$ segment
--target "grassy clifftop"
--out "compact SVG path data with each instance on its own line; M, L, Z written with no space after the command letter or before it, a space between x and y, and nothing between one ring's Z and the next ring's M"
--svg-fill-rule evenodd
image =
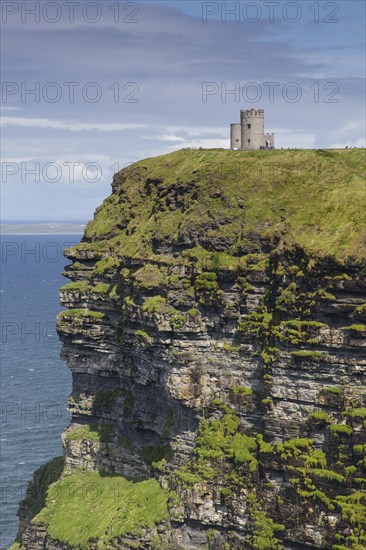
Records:
M364 256L365 221L364 150L283 150L248 152L221 150L182 150L170 154L141 161L119 172L114 179L114 191L97 210L95 217L86 227L86 242L109 240L109 248L124 256L144 257L152 255L154 241L171 246L178 244L199 244L212 250L223 250L234 256L257 251L252 237L285 246L296 245L318 256L331 255L340 260L350 257L358 259Z

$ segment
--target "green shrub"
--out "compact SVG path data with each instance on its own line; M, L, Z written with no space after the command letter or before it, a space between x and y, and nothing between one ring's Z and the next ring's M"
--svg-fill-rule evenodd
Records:
M310 416L316 421L319 422L331 423L331 417L324 411L314 411L316 412L312 412Z
M240 351L240 346L234 346L228 343L229 342L224 342L221 349L229 353L236 352Z
M200 482L201 481L201 477L197 474L196 474L189 470L185 467L182 467L176 471L174 475L178 482L184 487L192 486L193 485Z
M341 434L346 435L351 435L352 433L352 429L350 426L343 424L331 424L330 427L330 431L332 435L337 435Z
M351 410L342 412L342 416L347 417L354 419L365 419L366 417L366 408L356 408Z
M143 344L150 345L152 344L153 340L153 338L145 331L141 330L137 330L136 329L135 334Z
M145 312L152 313L160 313L164 311L166 306L166 298L165 298L161 296L152 296L154 297L147 298L144 302L142 306L142 310Z
M354 332L366 332L366 325L364 324L353 324L350 326L346 327L346 331L347 330Z
M314 468L309 471L313 476L320 478L325 479L329 481L340 483L344 483L346 478L342 475L338 473L331 470Z
M176 329L182 328L186 323L187 319L185 315L176 310L172 310L169 314L169 320L172 326Z
M155 265L147 264L134 273L134 277L137 284L143 288L149 289L157 288L162 284L166 275L166 269L162 269Z
M199 312L200 311L196 308L193 308L191 309L187 312L189 316L193 318L197 316Z
M120 265L120 261L112 257L106 257L101 260L97 261L94 268L93 275L104 275L108 272L114 272Z
M234 395L239 395L244 397L249 396L253 394L253 390L250 388L242 386L235 386L231 388Z
M107 293L109 289L109 285L108 285L104 283L100 283L91 288L91 292L95 293L96 294L107 294Z
M286 449L306 449L313 445L314 441L313 439L305 438L295 438L288 440L283 443L283 447Z
M205 273L201 273L196 279L195 282L195 286L198 290L202 290L211 292L217 290L218 288L217 277L216 273L210 272L203 272Z
M281 294L276 301L276 308L281 311L288 311L289 308L296 303L296 298L297 300L296 294L297 286L295 283L291 283Z

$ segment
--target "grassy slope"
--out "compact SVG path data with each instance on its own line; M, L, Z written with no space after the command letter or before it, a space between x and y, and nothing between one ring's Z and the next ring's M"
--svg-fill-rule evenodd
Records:
M168 511L167 504L169 495L161 489L158 482L154 479L133 483L120 476L104 476L96 472L84 471L76 471L65 475L48 490L47 505L34 519L34 523L43 523L47 525L47 531L53 539L66 542L74 548L88 548L88 539L97 539L102 548L108 548L108 541L126 534L138 533L143 528L152 527L168 518Z
M363 177L365 159L364 150L318 150L237 152L225 150L184 150L138 162L116 175L117 189L102 205L86 229L86 237L91 241L109 240L109 247L123 255L146 257L151 255L151 238L173 242L181 235L196 233L217 240L228 242L227 252L236 256L254 233L269 240L281 238L286 247L295 244L319 256L332 255L341 260L350 257L359 259L365 256L365 189ZM180 184L184 187L179 196L179 209L172 209L165 202L164 191L176 192ZM147 178L154 181L146 187Z

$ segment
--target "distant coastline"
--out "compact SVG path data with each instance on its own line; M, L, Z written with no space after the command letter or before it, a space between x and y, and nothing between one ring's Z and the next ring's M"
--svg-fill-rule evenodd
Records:
M0 225L0 233L3 235L42 235L57 234L61 235L66 234L70 235L75 234L83 234L86 224L70 223L5 223Z

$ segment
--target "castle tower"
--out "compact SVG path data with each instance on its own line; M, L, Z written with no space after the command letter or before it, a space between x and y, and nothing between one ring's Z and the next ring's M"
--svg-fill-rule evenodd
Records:
M241 137L242 149L249 150L257 150L264 146L264 110L262 109L257 110L253 109L249 110L241 111Z
M241 149L242 140L241 131L241 124L239 123L233 123L235 124L231 124L231 134L230 132L231 138L231 148L234 149Z
M240 124L231 124L230 133L231 145L231 149L249 150L270 149L274 149L274 134L264 133L264 109L252 109L248 110L241 110L240 115Z

